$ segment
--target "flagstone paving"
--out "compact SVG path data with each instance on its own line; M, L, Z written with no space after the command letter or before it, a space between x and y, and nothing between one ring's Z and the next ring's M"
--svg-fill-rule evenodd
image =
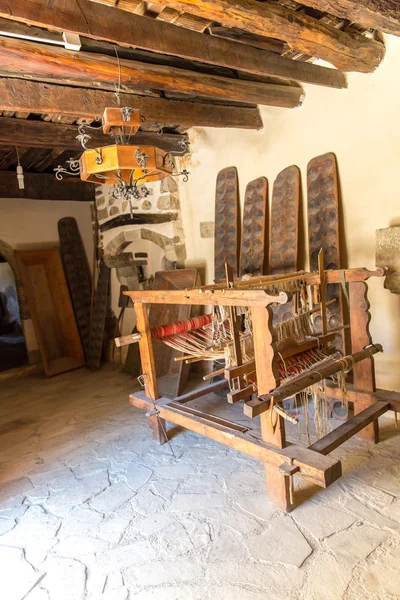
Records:
M381 418L382 443L374 447L353 439L333 454L342 460L344 477L324 491L298 478L295 483L299 507L289 515L282 514L266 497L263 464L190 432L173 431L171 445L157 446L150 436L145 415L129 405L128 394L135 389L135 381L108 366L97 373L80 370L47 380L39 374L0 384L0 599L7 600L382 600L400 598L400 433L395 430L393 418ZM246 423L240 405L221 404L222 399L212 396L204 400L212 411L219 402L224 417ZM297 443L299 434L293 426L288 435Z

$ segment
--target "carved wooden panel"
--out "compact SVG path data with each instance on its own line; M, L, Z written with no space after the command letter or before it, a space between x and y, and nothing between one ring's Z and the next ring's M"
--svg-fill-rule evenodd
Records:
M298 230L299 208L300 184L300 173L298 167L294 166L290 166L279 173L274 183L272 196L270 230L269 267L270 274L277 274L297 271L298 251Z
M338 178L336 158L333 152L316 157L308 163L307 174L308 216L308 226L310 261L310 267L312 271L318 271L318 253L322 247L324 254L324 269L340 269L339 218L339 199ZM339 284L328 284L326 288L326 302L336 297L338 301L327 307L327 319L328 329L335 329L343 325L342 294ZM339 332L336 336L335 345L337 349L343 351L343 335ZM318 314L313 321L317 331L322 331L322 319Z
M217 177L215 211L215 280L225 279L225 263L229 264L233 270L233 274L236 278L238 269L238 212L239 200L238 177L236 167L229 167L220 171Z
M263 275L265 244L267 209L268 182L265 177L260 177L248 184L246 188L243 215L242 237L240 255L240 265L239 272L240 276L249 273L256 275Z

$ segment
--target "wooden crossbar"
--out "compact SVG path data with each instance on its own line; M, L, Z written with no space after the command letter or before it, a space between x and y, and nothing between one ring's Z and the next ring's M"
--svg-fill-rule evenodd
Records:
M378 401L351 418L322 438L314 443L308 448L324 455L328 454L378 418L390 409L390 402Z
M165 398L158 398L155 405L158 412L158 417L200 434L266 463L280 467L284 462L299 468L298 474L302 477L325 489L342 475L341 463L336 459L322 455L317 452L294 445L289 445L283 449L275 447L256 438L254 434L233 431L231 427L227 427L210 420L210 415L183 414L181 407L177 408L170 405L172 400ZM142 390L130 395L130 403L135 407L149 411L154 411L153 401L147 397Z

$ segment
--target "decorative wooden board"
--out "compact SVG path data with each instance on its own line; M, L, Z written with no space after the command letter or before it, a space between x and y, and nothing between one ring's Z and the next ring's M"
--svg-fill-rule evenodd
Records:
M336 158L332 152L315 158L309 162L307 170L308 225L310 263L311 271L318 271L318 254L321 248L324 250L324 269L340 269L339 220L339 199L338 178ZM339 284L327 284L326 289L326 302L336 297L339 301L327 307L327 317L328 331L343 326L342 294ZM342 334L338 332L334 344L338 350L344 352L344 342ZM322 331L322 318L318 314L314 319L314 325L317 331Z
M274 183L272 196L271 211L269 250L269 274L280 274L298 271L298 238L299 216L300 178L300 172L297 166L290 166L279 173Z
M60 252L68 285L82 343L85 353L87 353L89 343L90 325L91 297L91 290L92 282L87 257L76 220L71 217L66 217L58 220L58 229L60 241Z
M105 327L108 304L108 300L110 277L110 270L101 259L99 270L96 289L94 299L90 331L89 344L87 354L87 364L90 369L94 370L99 369L101 361Z
M239 275L242 276L247 273L255 275L263 275L266 227L267 209L268 180L264 177L260 177L248 184L246 188L243 215L242 237L240 255L240 262Z
M229 167L220 171L217 177L216 190L215 213L215 256L214 260L215 268L215 280L225 279L225 263L228 263L232 268L234 276L237 276L238 268L239 237L238 232L239 194L237 169L233 167Z
M16 251L16 258L34 327L35 333L43 362L45 374L50 377L85 365L84 354L63 268L58 248L47 248L35 250Z
M181 394L188 378L190 365L186 365L183 361L174 362L174 356L181 356L181 354L168 346L158 339L152 339L157 376L157 378L169 376L172 381L165 381L165 385L170 389L166 389L163 385L163 381L159 381L159 388L163 394L176 396ZM180 269L176 270L155 272L153 290L183 290L193 288L199 285L197 269ZM150 328L161 325L187 319L192 316L192 306L188 305L166 304L151 304L149 314L149 324Z

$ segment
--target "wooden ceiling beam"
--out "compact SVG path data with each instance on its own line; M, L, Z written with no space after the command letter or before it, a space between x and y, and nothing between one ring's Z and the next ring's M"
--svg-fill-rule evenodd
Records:
M69 83L86 87L96 87L115 91L116 82L120 82L120 90L134 92L149 88L170 92L183 92L201 97L220 98L227 100L289 108L294 108L301 104L303 97L303 89L298 85L285 82L269 83L254 81L246 81L178 68L165 65L158 65L131 60L121 59L118 63L114 57L86 52L75 52L62 49L58 47L28 41L9 38L0 38L0 74L26 77L31 79Z
M42 148L61 149L75 151L83 150L80 143L76 138L79 129L73 125L56 124L49 122L0 117L0 145L26 146L32 148ZM173 153L180 154L184 153L180 144L188 136L177 134L164 134L160 136L155 133L138 131L133 141L135 145L154 145ZM112 137L103 134L102 130L89 129L91 137L88 147L100 147L112 143Z
M168 6L183 11L220 23L225 26L238 28L253 33L269 37L286 40L290 47L301 52L327 61L343 71L371 72L377 68L384 56L385 51L382 43L376 40L368 38L356 32L344 32L327 23L321 22L306 14L286 7L277 3L263 3L253 0L168 0ZM314 0L320 11L324 9L319 1ZM164 4L164 0L154 0L159 4Z
M90 183L84 182L79 179L66 178L61 182L56 179L54 175L43 173L24 173L24 181L25 187L23 190L19 189L16 174L6 171L0 171L0 186L2 198L24 198L34 200L71 201L88 201L93 202L95 199L95 185Z
M338 88L347 87L345 76L341 72L310 64L293 61L270 52L218 37L206 35L182 28L178 30L175 25L162 21L124 12L115 8L94 3L88 0L79 0L79 7L76 0L70 0L67 5L61 0L15 0L11 3L7 0L0 0L0 17L47 28L53 31L70 31L86 37L137 48L165 55L175 56L212 65L216 65L261 76L274 76L306 83ZM365 38L360 37L359 43L363 46ZM342 33L334 30L336 37Z
M13 109L39 114L45 113L67 115L74 114L80 119L94 120L95 116L103 113L106 106L114 106L116 101L114 92L71 87L18 79L0 78L0 111ZM131 106L139 109L147 121L160 123L161 125L178 123L185 127L226 127L258 130L262 128L262 121L257 107L240 107L233 105L229 106L187 101L154 98L120 93L121 106Z
M389 34L400 35L400 3L396 0L301 0L302 3L306 5L321 11L325 11L340 18L349 20L360 24L367 28L379 30Z

